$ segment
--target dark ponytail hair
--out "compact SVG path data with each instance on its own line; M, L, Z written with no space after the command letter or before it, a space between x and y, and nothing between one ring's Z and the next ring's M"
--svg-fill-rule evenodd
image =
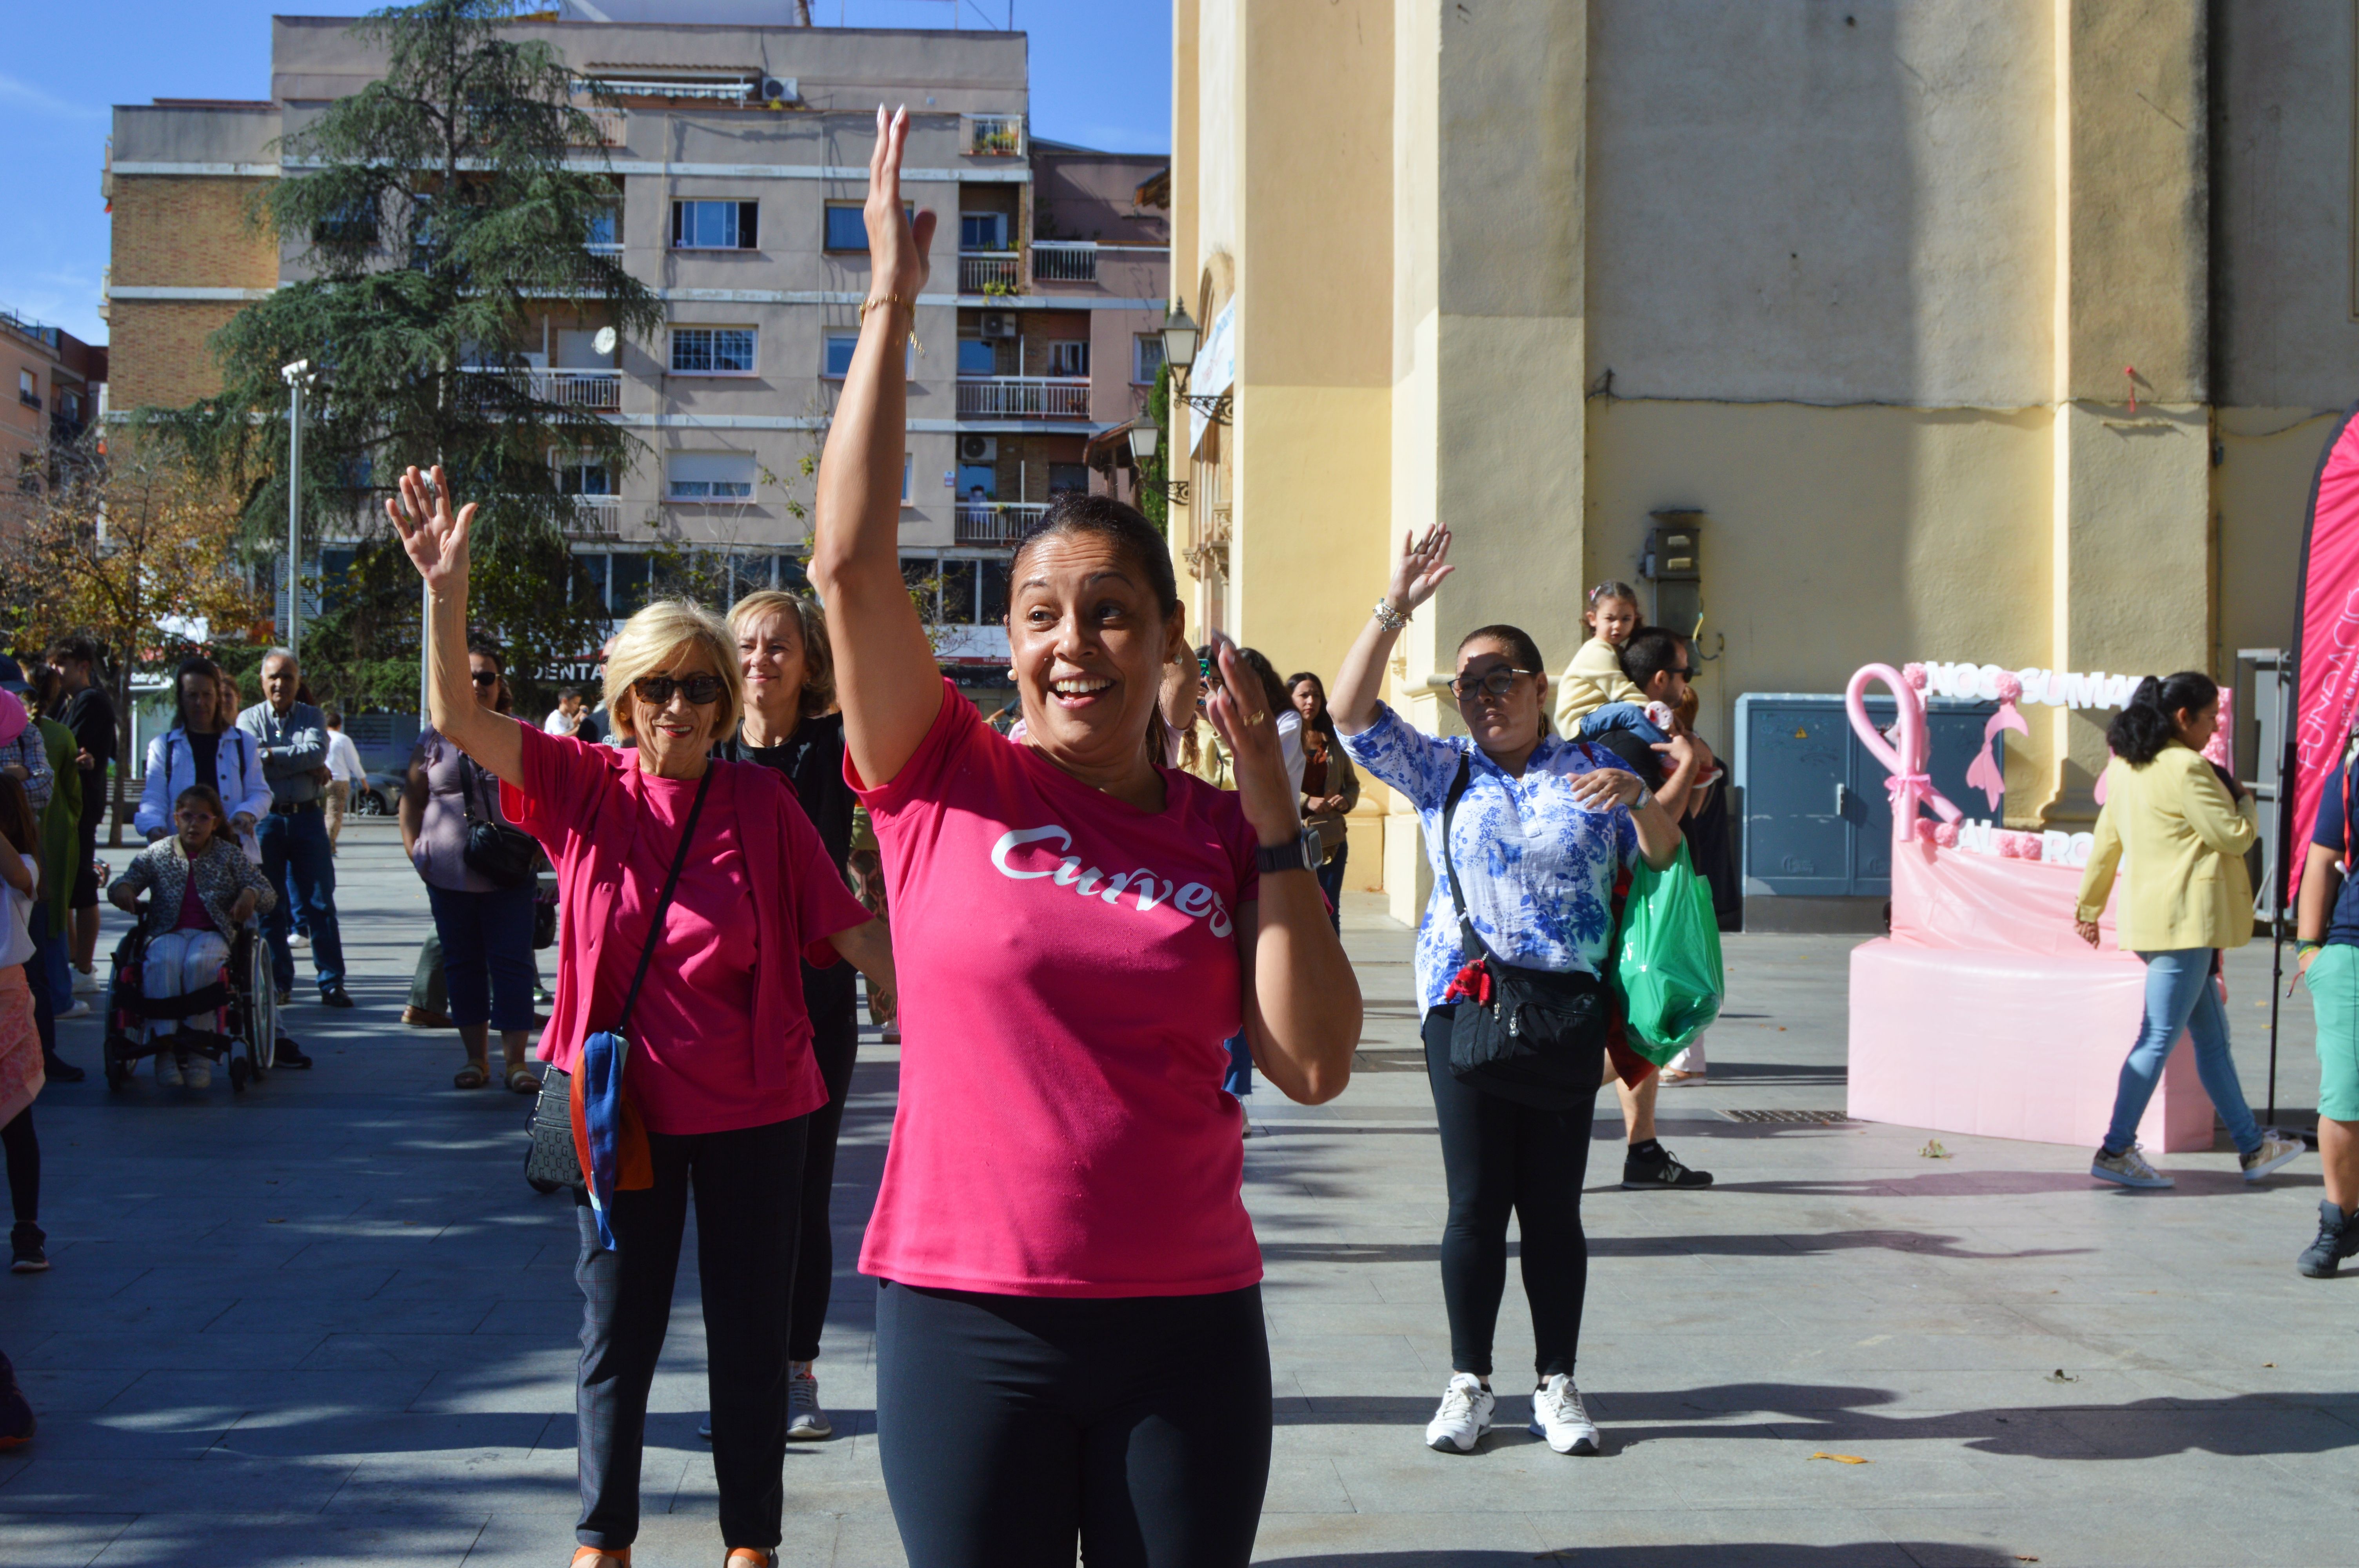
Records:
M2198 671L2182 671L2163 678L2146 677L2137 684L2126 706L2114 717L2107 734L2112 752L2136 767L2151 762L2176 736L2176 717L2180 711L2200 712L2218 702L2219 687L2210 676Z

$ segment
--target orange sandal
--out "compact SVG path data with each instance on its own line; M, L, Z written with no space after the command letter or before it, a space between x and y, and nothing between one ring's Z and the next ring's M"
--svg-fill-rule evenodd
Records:
M729 1550L723 1568L775 1568L776 1561L775 1553L762 1549L737 1547Z
M610 1550L583 1545L578 1546L569 1568L630 1568L630 1548Z

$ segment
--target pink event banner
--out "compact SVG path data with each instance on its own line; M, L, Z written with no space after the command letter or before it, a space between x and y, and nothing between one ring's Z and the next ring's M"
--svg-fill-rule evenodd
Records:
M2293 844L2305 843L2313 826L2324 781L2343 754L2359 699L2359 404L2340 418L2321 460L2312 489L2301 567L2299 625L2297 629L2298 692L2294 730L2295 750ZM2302 864L2299 851L2287 858L2292 866Z

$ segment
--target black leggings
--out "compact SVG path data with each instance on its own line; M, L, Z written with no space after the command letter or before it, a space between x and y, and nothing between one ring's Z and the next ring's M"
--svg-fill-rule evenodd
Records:
M608 1215L619 1250L603 1249L586 1196L575 1192L580 1248L575 1274L585 1301L577 1398L578 1460L582 1503L577 1541L611 1550L630 1546L637 1534L645 1420L652 1379L666 1335L691 1187L695 1203L718 1509L724 1545L773 1549L780 1542L787 1413L786 1333L777 1303L788 1294L795 1244L794 1180L802 1162L805 1119L698 1135L648 1134L654 1185L615 1194Z
M1014 1297L929 1290L882 1281L876 1316L878 1443L883 1475L908 1560L926 1568L1029 1568L1073 1562L1077 1536L1088 1568L1242 1568L1250 1559L1269 1468L1272 1415L1270 1368L1258 1286L1204 1296L1097 1299Z
M1452 1076L1448 1060L1455 1006L1437 1006L1426 1014L1423 1037L1445 1168L1448 1205L1440 1262L1454 1370L1490 1376L1496 1319L1506 1283L1507 1221L1512 1209L1519 1224L1522 1275L1534 1327L1538 1378L1573 1371L1586 1285L1587 1247L1579 1212L1594 1113L1594 1094L1566 1112L1544 1112L1469 1087ZM1603 1073L1603 1048L1587 1078L1593 1084Z
M27 1106L0 1130L0 1150L5 1150L5 1171L17 1235L22 1238L27 1232L37 1244L44 1238L38 1226L40 1182L40 1156L31 1108Z
M831 1299L833 1262L831 1201L836 1151L856 1054L858 1035L854 997L845 985L840 1007L810 979L813 971L806 968L805 995L811 1006L812 1049L830 1097L826 1105L810 1113L801 1174L796 1271L790 1298L788 1355L795 1361L810 1361L819 1357L821 1333Z

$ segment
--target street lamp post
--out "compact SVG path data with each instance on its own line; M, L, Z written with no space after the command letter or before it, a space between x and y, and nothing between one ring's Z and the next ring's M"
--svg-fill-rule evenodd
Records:
M299 654L301 528L302 415L305 390L313 377L308 360L299 360L282 367L282 376L290 388L288 474L288 518L287 617L282 640L290 653Z

